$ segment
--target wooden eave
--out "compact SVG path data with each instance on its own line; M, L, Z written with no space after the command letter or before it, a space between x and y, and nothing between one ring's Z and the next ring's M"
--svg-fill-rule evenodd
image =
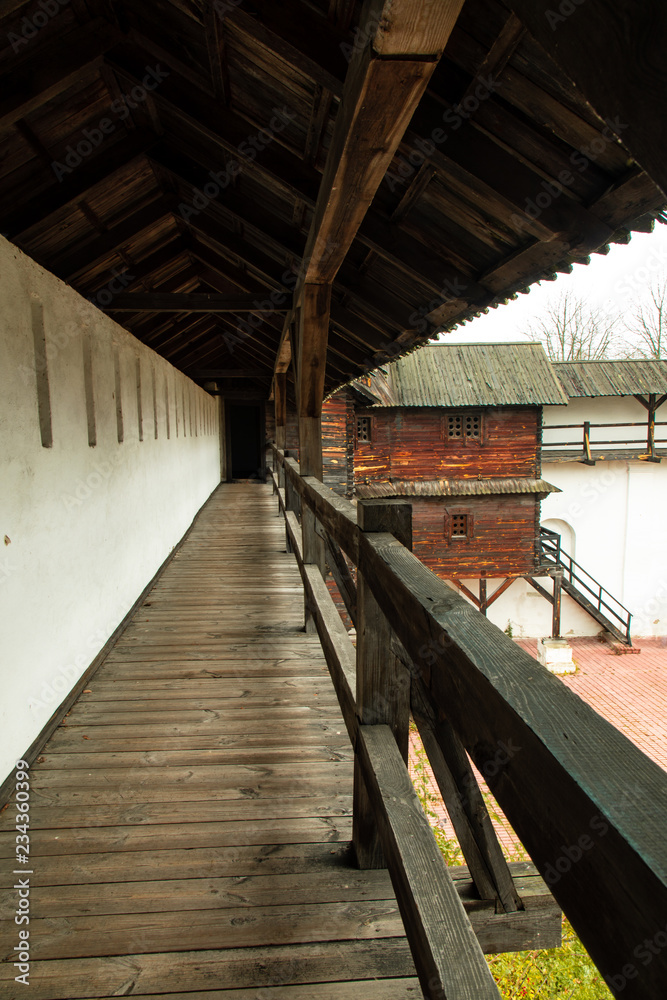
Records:
M579 53L569 25L567 50L552 48L526 3L477 0L449 4L455 25L407 19L376 32L366 66L354 56L365 38L361 4L298 0L217 7L208 0L125 2L84 0L67 5L29 38L21 33L35 6L11 0L0 19L0 232L196 380L210 382L210 373L255 372L237 383L268 399L273 372L289 367L290 340L286 332L301 282L333 282L325 384L326 392L527 289L616 242L627 242L631 231L649 231L665 203L665 181L653 151L645 158L651 177L634 160L646 149L640 126L650 120L654 95L647 80L641 115L616 136L590 102L600 90L577 61L593 63L592 53ZM384 136L401 128L393 159L353 172L369 122ZM415 106L406 101L398 127L377 96L399 86L414 88ZM651 24L654 37L666 37L665 15L656 6ZM629 50L618 80L626 80L642 51ZM213 172L223 179L213 197L202 196ZM215 296L216 311L201 313L204 295ZM428 6L405 0L400 9L427 12ZM586 18L594 16L599 0L589 0ZM627 4L618 1L618 19L624 24ZM348 58L360 81L348 79ZM273 292L275 311L262 308ZM193 310L178 310L193 295ZM223 311L225 299L240 308ZM279 124L266 143L270 122Z

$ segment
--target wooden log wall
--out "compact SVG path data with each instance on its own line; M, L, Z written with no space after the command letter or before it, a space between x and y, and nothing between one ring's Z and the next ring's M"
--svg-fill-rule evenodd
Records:
M288 405L287 413L286 436L286 449L290 451L294 451L298 450L299 443L298 428L298 416L295 410ZM266 441L275 441L276 437L275 418L274 410L272 404L266 405Z
M409 497L413 510L414 552L423 563L442 578L532 574L536 565L535 520L539 504L535 495L501 495L497 496L449 497ZM445 527L445 518L457 513L473 515L472 532L469 537L447 539Z
M324 403L322 411L323 479L324 483L341 495L347 495L351 491L353 484L354 456L354 423L355 417L353 403L346 392L340 392Z
M540 413L539 407L487 408L448 410L437 408L406 408L366 409L357 407L356 416L370 416L372 423L372 440L370 444L355 444L355 482L389 479L408 480L509 476L514 477L539 477L538 440ZM464 415L471 412L482 412L482 441L452 440L447 437L447 416L452 413Z

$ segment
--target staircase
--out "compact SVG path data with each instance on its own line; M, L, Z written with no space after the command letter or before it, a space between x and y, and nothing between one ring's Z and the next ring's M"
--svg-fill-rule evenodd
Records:
M567 553L561 547L561 537L558 533L541 527L540 538L540 552L543 565L550 568L556 566L563 568L562 589L612 636L625 646L632 647L630 632L632 614Z

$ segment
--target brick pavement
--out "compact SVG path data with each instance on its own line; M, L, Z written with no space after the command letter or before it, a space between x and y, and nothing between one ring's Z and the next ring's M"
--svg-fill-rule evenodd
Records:
M667 638L635 640L634 646L642 651L639 655L616 655L610 647L593 637L571 639L573 659L577 667L576 673L560 676L561 680L599 713L619 729L660 766L667 770ZM495 814L494 821L501 843L508 856L517 857L521 851L520 844L498 806L492 800L490 807ZM441 801L431 804L446 835L453 839L451 824ZM418 737L411 734L410 766L413 773L420 754ZM536 658L537 639L514 640L530 654ZM428 766L432 791L437 796L437 787ZM488 793L486 786L480 781L483 791Z

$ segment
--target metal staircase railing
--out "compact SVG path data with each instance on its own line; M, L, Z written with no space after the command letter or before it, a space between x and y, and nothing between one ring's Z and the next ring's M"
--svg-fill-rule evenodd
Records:
M632 645L630 633L632 613L590 574L570 555L562 549L560 533L541 527L540 536L540 546L542 561L547 564L563 567L564 573L563 585L566 592L597 620L628 645Z

